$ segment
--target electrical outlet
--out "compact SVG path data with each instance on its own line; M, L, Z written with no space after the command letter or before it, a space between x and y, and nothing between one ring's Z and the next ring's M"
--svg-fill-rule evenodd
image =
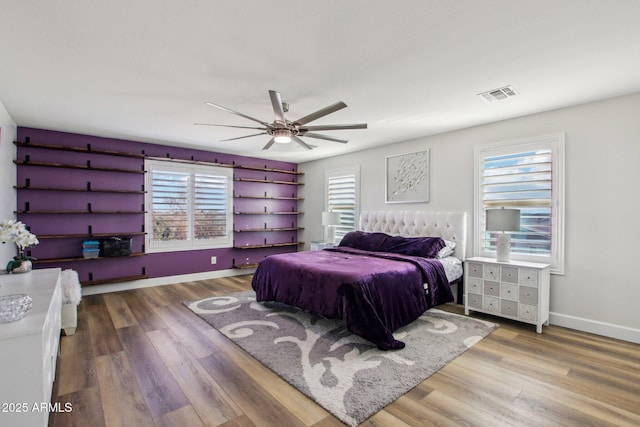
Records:
M217 262L217 258L216 256L212 256L211 259L211 264L216 264Z

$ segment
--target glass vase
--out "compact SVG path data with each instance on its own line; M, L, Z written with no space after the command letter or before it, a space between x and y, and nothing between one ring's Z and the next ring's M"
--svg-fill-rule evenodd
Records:
M11 270L11 273L17 274L22 273L27 273L31 271L32 269L32 264L31 260L22 260L19 265L18 265Z

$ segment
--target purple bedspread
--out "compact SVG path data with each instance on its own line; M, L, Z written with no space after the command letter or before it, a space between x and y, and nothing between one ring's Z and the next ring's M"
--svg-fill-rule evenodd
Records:
M374 343L383 350L404 348L404 343L393 338L392 333L399 328L412 322L430 307L454 300L442 265L438 260L390 253L371 252L345 247L337 247L331 249L271 255L261 262L254 275L252 282L258 301L275 301L295 306L326 317L343 319L348 330ZM429 294L425 295L424 282L429 285Z

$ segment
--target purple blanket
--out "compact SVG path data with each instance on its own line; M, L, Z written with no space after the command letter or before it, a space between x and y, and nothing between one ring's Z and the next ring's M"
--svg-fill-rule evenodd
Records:
M343 319L348 330L374 343L383 350L404 348L404 343L394 339L392 333L399 328L412 322L430 307L454 300L442 265L438 260L390 253L371 252L345 247L339 247L321 251L310 251L272 255L266 258L259 264L252 281L252 287L256 291L257 301L275 301L295 306L326 317ZM429 284L429 295L425 295L424 282Z

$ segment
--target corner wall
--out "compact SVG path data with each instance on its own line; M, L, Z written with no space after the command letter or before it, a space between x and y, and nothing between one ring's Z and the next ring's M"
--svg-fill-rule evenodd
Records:
M551 275L551 323L640 343L640 318L637 314L637 304L640 299L640 287L633 269L636 261L638 234L636 216L640 209L640 199L635 188L640 179L640 94L626 96L528 116L419 139L391 144L377 148L299 165L299 170L306 174L306 185L300 195L306 197L301 207L305 212L305 230L300 240L322 240L322 228L319 216L324 207L322 198L309 196L323 193L324 171L348 166L361 165L361 210L462 210L468 213L468 230L472 240L473 212L474 146L561 132L565 132L566 231L565 275ZM385 205L384 174L386 156L423 150L430 149L430 203ZM469 240L467 256L473 256L473 243Z
M0 202L0 220L15 219L16 201L16 192L14 188L16 177L16 167L13 161L15 158L16 148L13 143L16 137L17 130L16 125L0 101L0 166ZM16 255L16 249L15 245L9 244L0 244L0 271L3 271L6 264L12 257Z

